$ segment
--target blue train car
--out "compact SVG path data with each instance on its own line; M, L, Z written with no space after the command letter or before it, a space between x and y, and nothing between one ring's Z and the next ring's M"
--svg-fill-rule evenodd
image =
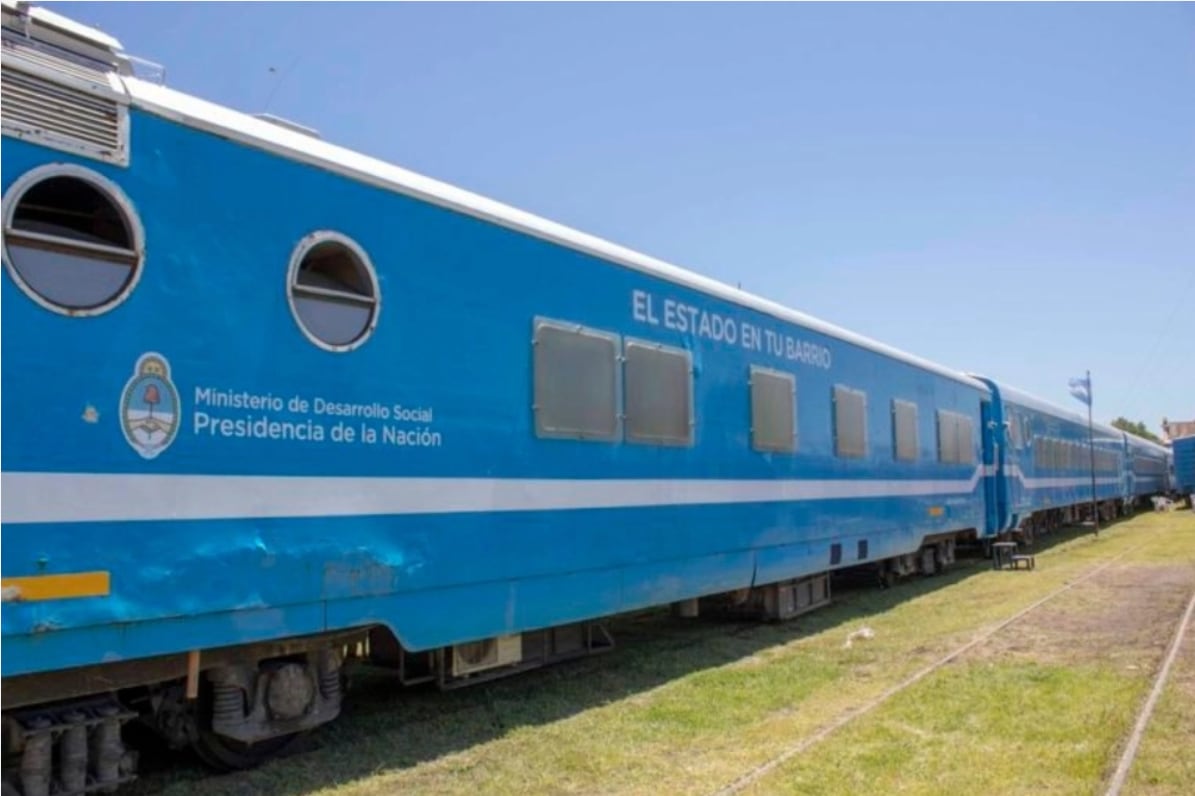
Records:
M1035 534L1090 516L1092 503L1102 518L1109 519L1121 513L1131 496L1124 473L1126 459L1125 434L1117 428L1093 423L1090 429L1086 418L989 378L979 377L994 391L1002 408L1003 433L999 467L999 492L1005 508L1005 523L1002 529L1031 540Z
M828 600L827 572L872 563L887 577L947 565L959 540L992 538L1005 524L995 467L1001 407L987 384L678 268L327 143L312 133L209 103L133 75L117 41L52 14L4 6L3 341L3 696L8 784L16 789L77 782L80 760L103 785L128 778L119 728L134 719L221 767L248 766L340 712L342 666L352 656L397 667L404 681L454 685L603 647L594 620L668 603L687 613L720 601L783 619Z
M1177 494L1190 496L1193 508L1195 508L1195 435L1176 439L1172 441L1172 464L1174 476L1173 489Z
M1126 477L1128 484L1128 491L1134 501L1145 501L1152 497L1165 495L1170 490L1171 452L1166 446L1125 432L1126 458Z

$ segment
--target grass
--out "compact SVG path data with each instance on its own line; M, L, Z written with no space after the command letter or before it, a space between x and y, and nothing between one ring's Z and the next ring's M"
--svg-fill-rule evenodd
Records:
M1170 683L1164 691L1142 741L1135 764L1124 790L1125 794L1140 794L1186 796L1195 791L1195 759L1190 752L1195 746L1195 643L1191 639L1192 630L1188 630L1188 639L1172 670Z
M1105 529L1097 540L1088 531L1052 535L1040 543L1034 572L994 572L983 562L963 563L955 572L882 591L867 588L838 594L834 605L781 626L674 620L661 613L621 619L613 626L622 646L610 654L451 694L406 692L378 674L362 680L339 721L315 734L310 750L252 772L213 779L193 768L149 777L137 789L142 793L190 793L202 778L204 793L326 794L360 796L404 792L448 794L711 793L781 753L1002 620L1090 570L1095 563L1139 547L1106 574L1077 586L967 655L917 683L757 781L748 792L1094 793L1112 769L1195 578L1195 513L1143 514ZM1177 750L1195 748L1195 662L1186 660L1192 688L1167 691L1131 782L1144 793L1195 792L1195 771ZM875 636L844 647L847 635L866 625Z
M797 758L755 784L747 793L853 794L863 792L923 794L940 793L1090 793L1102 777L1108 751L1122 735L1129 712L1140 691L1138 680L1107 667L988 663L951 669L898 695L873 715L847 728L815 751Z
M1169 679L1141 742L1135 765L1124 789L1125 794L1159 796L1185 796L1195 791L1195 757L1190 753L1195 746L1195 627L1188 626L1184 640L1172 667Z

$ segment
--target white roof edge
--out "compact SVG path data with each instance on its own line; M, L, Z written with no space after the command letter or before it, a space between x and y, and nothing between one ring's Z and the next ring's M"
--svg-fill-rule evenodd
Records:
M133 104L155 114L313 165L323 167L358 181L402 193L629 267L807 328L985 391L987 386L963 373L908 353L771 301L633 250L366 155L286 129L219 104L132 77L124 77Z
M120 41L108 34L98 29L84 25L48 9L39 6L25 5L24 9L31 19L48 27L54 28L88 42L118 52L123 50ZM20 11L18 0L0 0L0 5L15 13Z
M1140 445L1156 449L1163 453L1169 452L1168 446L1139 436L1130 432L1124 432L1130 440Z
M1088 419L1079 413L1064 408L1018 388L1012 387L992 377L986 377L991 379L998 387L1003 398L1013 402L1085 425ZM1149 444L1154 444L1149 441L1111 425L1096 421L1092 423L1093 428L1110 434L1123 434L1135 440L1139 440Z

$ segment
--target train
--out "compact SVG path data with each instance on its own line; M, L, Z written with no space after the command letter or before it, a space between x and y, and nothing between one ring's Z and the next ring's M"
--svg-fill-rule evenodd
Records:
M1192 508L1195 509L1195 434L1174 439L1171 443L1172 454L1171 459L1172 469L1173 491L1179 495L1186 495Z
M133 725L224 770L254 766L341 714L348 666L363 662L393 669L400 685L451 689L612 648L608 617L664 606L683 617L724 608L770 620L787 620L829 602L831 573L869 567L883 584L949 567L959 546L1032 536L1081 518L1110 520L1169 490L1170 450L1024 393L989 375L959 372L690 271L325 141L316 131L278 117L245 113L170 88L109 35L46 9L3 0L3 275L2 608L3 792L7 795L109 793L138 776Z

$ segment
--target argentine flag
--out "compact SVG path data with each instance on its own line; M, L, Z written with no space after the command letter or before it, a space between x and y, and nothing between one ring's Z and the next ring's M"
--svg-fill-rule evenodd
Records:
M1089 377L1083 377L1081 378L1071 378L1068 383L1070 392L1072 396L1089 406L1091 405L1091 387Z

